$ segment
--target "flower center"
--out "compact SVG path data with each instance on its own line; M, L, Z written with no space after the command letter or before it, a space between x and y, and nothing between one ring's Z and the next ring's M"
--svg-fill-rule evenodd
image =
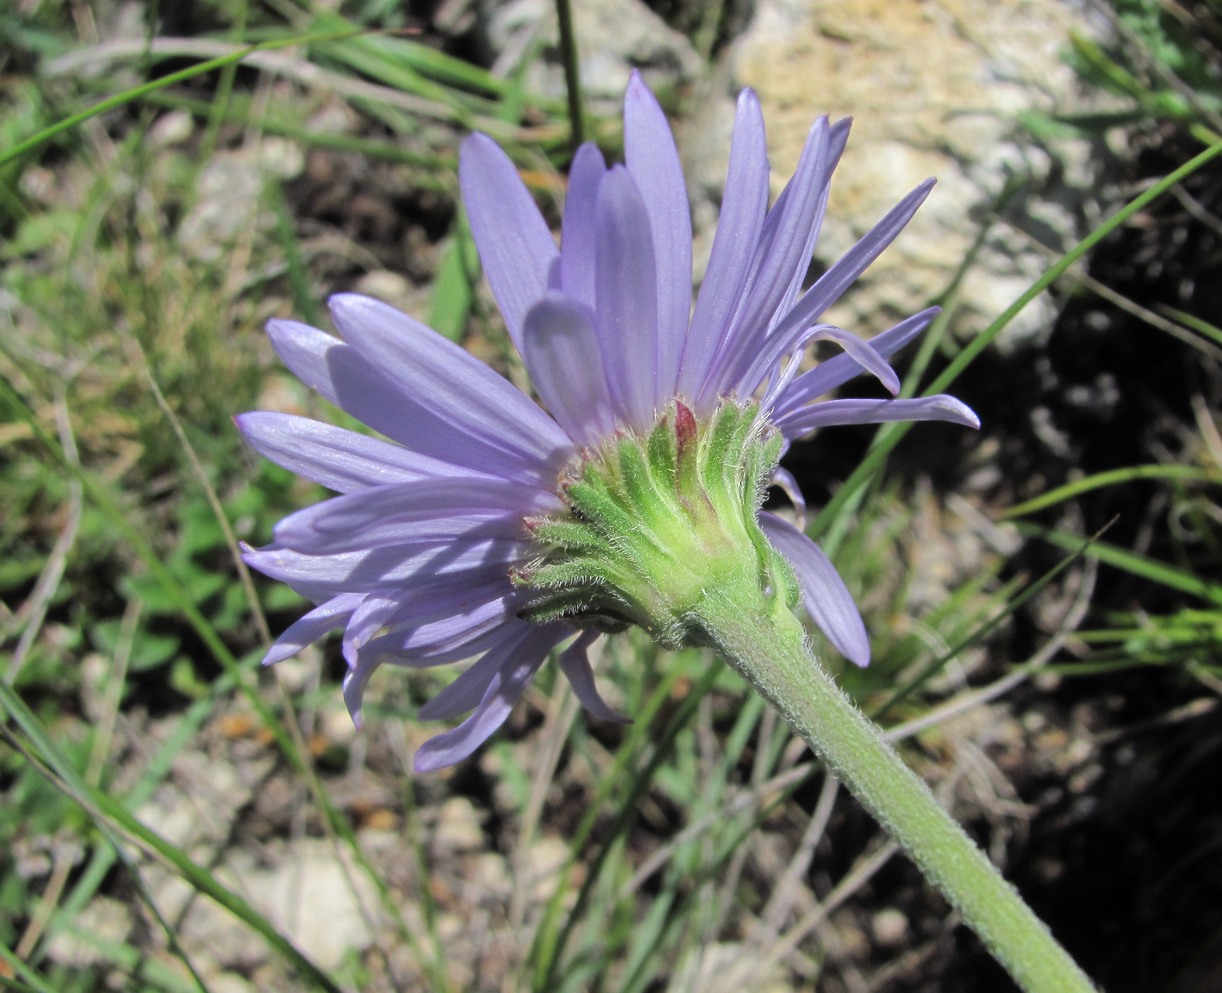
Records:
M566 620L611 630L638 624L665 648L708 643L699 618L703 602L746 581L791 609L797 604L797 582L790 567L769 543L756 520L767 481L779 458L783 439L759 418L758 405L724 401L709 418L698 420L682 400L674 400L646 436L626 431L583 453L562 473L559 492L569 509L563 514L529 519L526 523L537 545L538 557L513 573L513 582L531 593L520 616L538 622Z

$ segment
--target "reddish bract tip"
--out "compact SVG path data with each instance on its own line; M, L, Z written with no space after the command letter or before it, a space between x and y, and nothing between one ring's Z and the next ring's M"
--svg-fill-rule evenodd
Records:
M676 400L675 433L678 451L681 455L696 438L697 432L697 423L693 412L682 400Z

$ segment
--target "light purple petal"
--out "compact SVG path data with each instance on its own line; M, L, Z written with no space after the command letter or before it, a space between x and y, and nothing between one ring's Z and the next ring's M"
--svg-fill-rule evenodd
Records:
M476 652L468 646L494 629L515 619L515 610L521 599L506 579L497 595L491 595L459 612L411 625L396 622L389 632L377 640L376 647L371 641L371 651L374 647L381 652L394 652L401 660L399 664L412 665L408 660L415 658L433 660L443 654L448 656L467 646L467 653L456 657L468 657Z
M355 727L360 730L363 722L362 717L363 694L372 675L378 664L372 664L367 666L351 668L345 676L342 685L342 695Z
M430 458L457 463L470 471L535 483L553 480L556 469L553 465L507 453L489 436L495 424L482 425L475 437L456 427L454 419L405 391L403 385L348 344L317 329L293 321L273 320L266 325L270 340L284 363L300 380L330 402L386 436ZM554 440L563 434L553 423L549 433ZM558 451L554 459L561 462L564 454ZM514 389L502 380L502 387ZM537 415L549 421L538 409Z
M567 678L578 700L586 711L598 719L624 724L632 723L631 719L609 706L599 694L587 653L588 646L602 634L597 631L585 632L567 649L562 653L558 661L559 667Z
M804 349L811 340L829 340L839 345L864 369L874 374L892 395L899 393L900 385L898 377L882 356L876 353L870 345L846 330L830 325L822 324L790 334L786 331L778 331L767 337L754 356L744 356L749 363L739 376L737 389L740 395L753 395L761 384L774 374L782 358L788 353L792 356ZM792 360L781 377L782 382L795 370Z
M334 321L346 340L370 364L385 371L401 395L433 414L437 422L429 426L426 437L412 438L411 447L423 450L425 440L433 449L430 454L448 451L450 445L471 447L474 441L510 471L556 469L571 453L569 440L555 423L523 393L475 357L426 326L378 300L353 294L338 294L329 300Z
M343 627L364 599L365 594L349 594L345 593L331 598L310 611L288 627L270 647L262 661L262 665L272 665L295 655L336 628Z
M789 498L793 505L800 529L805 526L807 507L804 496L796 479L788 470L779 466L773 470L768 485L777 487Z
M582 446L587 446L611 435L614 429L614 419L604 371L601 351L590 313L585 305L567 296L552 293L530 310L525 321L523 356L537 390L547 408L572 439Z
M403 597L409 594L403 590L397 590L387 594L366 596L360 606L353 614L345 630L342 646L344 656L350 668L355 667L360 648L372 639L401 606Z
M578 150L571 164L563 217L560 266L561 288L565 294L579 301L592 311L595 307L596 235L595 213L599 187L607 170L606 163L600 150L593 143L585 143Z
M531 632L531 625L527 622L516 621L511 624L507 624L494 645L442 690L420 707L417 716L422 720L445 720L473 710L480 702L492 681L507 661L517 653L521 645Z
M820 402L800 409L775 422L775 426L788 438L797 439L818 428L835 425L868 424L901 421L945 421L979 429L979 418L964 403L948 395L940 394L934 396L912 399L843 399Z
M307 418L283 413L260 411L239 415L233 419L246 440L259 454L300 476L342 493L388 483L442 477L455 474L452 464L428 457L395 444Z
M870 231L832 265L797 302L784 318L781 325L785 328L812 324L851 286L868 267L891 243L907 224L933 188L935 180L930 179L916 188L898 204Z
M810 228L802 255L803 263L795 269L785 293L773 316L773 326L787 313L797 298L805 281L815 246L821 230L830 196L833 174L847 143L852 122L851 118L844 118L831 125L828 130L827 151L824 158L824 174L819 186L815 204L810 221Z
M447 577L439 581L415 584L399 608L385 620L386 632L368 643L357 660L383 657L392 664L414 668L422 668L470 657L483 650L499 629L515 619L513 615L519 596L505 572L490 575Z
M687 397L694 397L708 375L709 367L728 328L746 281L767 210L769 166L765 141L764 123L758 101L753 91L746 89L739 95L727 175L716 232L704 278L701 284L683 357L677 393Z
M835 356L821 363L814 369L802 374L779 395L774 406L774 416L780 418L829 392L863 372L863 366L850 354ZM868 340L867 344L884 359L898 351L924 331L942 308L932 307L900 322L886 331Z
M797 575L804 605L814 623L846 658L858 666L867 666L870 656L870 646L865 627L853 598L829 559L807 536L782 519L768 512L759 514L760 525L776 549L787 559Z
M800 329L797 334L774 334L760 339L754 352L740 351L739 358L743 364L728 382L735 384L727 391L742 396L753 396L763 382L771 376L776 375L782 359L789 355L789 359L785 368L780 374L781 380L791 376L796 370L794 360L810 341L823 336L831 327L827 325L818 325L810 328Z
M480 625L477 629L473 627L463 633L454 635L451 639L414 647L409 650L400 650L395 646L402 643L404 639L398 636L381 636L370 643L358 659L358 665L366 656L378 663L416 670L436 667L466 660L487 650L498 641L507 625L516 625L519 621L515 616L506 620Z
M420 720L446 720L469 712L477 706L500 671L502 660L492 652L488 652L472 664L440 692L420 707L417 715Z
M497 144L484 134L474 134L465 140L460 153L459 178L463 201L484 271L514 344L521 350L521 332L526 313L547 289L553 268L558 264L558 251L550 231L512 162Z
M606 377L617 415L627 425L643 432L649 429L659 402L657 374L658 341L656 268L648 212L632 179L623 167L612 167L601 184L596 207L597 231L596 318Z
M820 118L810 131L795 173L765 219L746 286L696 401L696 414L707 413L722 395L735 391L739 385L736 377L746 356L755 354L797 270L804 271L809 261L807 246L812 214L825 173L828 133L827 118Z
M357 727L361 726L361 711L364 692L373 673L383 665L407 666L413 668L422 667L419 660L406 660L392 652L377 652L374 644L380 639L374 639L358 655L357 664L348 671L343 683L343 695L348 709ZM469 642L464 653L445 660L451 662L470 657L486 650L493 651L508 640L517 642L521 634L520 628L525 624L515 619L512 623L504 625L481 638Z
M244 552L243 559L253 568L272 578L285 582L304 595L318 601L346 592L367 593L412 582L426 581L457 572L490 577L498 571L504 574L529 551L528 543L520 540L479 538L447 541L426 545L380 547L372 550L330 555L311 555L274 545Z
M267 322L267 332L274 349L289 370L306 385L332 404L345 410L367 425L400 442L409 440L400 430L405 424L410 426L416 412L415 407L402 404L396 392L383 375L339 339L316 328L294 321L276 319Z
M656 269L658 342L656 375L659 393L666 395L654 400L660 407L674 392L691 310L692 258L692 238L690 209L682 167L669 124L659 104L638 73L633 71L624 100L624 134L626 167L642 197L649 217Z
M431 771L457 763L468 756L501 726L553 646L572 630L564 625L534 626L514 654L495 673L474 712L459 727L430 739L418 749L414 759L414 768L418 771Z
M452 477L388 484L335 497L289 515L278 524L274 532L276 542L283 547L316 555L342 553L388 545L404 545L460 537L525 538L523 519L533 514L563 509L556 495L483 477Z
M412 585L411 596L405 600L401 608L387 623L393 629L416 627L441 619L469 613L492 601L507 602L517 595L506 571L480 576L472 574L452 575L431 581L421 581Z
M862 368L873 375L893 397L900 391L900 384L897 374L881 355L867 342L840 328L824 325L815 336L835 342Z

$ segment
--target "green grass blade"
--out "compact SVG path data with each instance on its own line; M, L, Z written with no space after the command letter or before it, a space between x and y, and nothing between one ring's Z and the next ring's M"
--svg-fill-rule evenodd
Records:
M1165 315L1202 335L1217 345L1222 346L1222 329L1215 325L1197 316L1175 308L1167 307L1164 311Z
M1136 576L1222 606L1222 583L1206 581L1186 571L1121 547L1103 543L1093 543L1087 553L1101 562L1122 570ZM1080 537L1054 529L1042 529L1020 525L1020 530L1028 536L1039 537L1059 547L1070 549L1077 547L1082 541Z
M1013 519L1038 511L1100 488L1141 480L1170 480L1186 482L1222 483L1222 473L1216 470L1195 468L1191 466L1151 464L1101 472L1061 486L1010 508L1002 515L1003 519Z
M86 109L68 116L0 153L0 168L95 116L140 100L150 94L203 74L238 63L255 53L334 39L337 35L329 34L315 37L303 36L276 40L248 46L228 54L199 63L108 97Z
M43 980L7 946L0 944L0 957L14 974L21 977L20 981L7 977L0 973L0 989L14 991L18 993L58 993L60 992L45 984Z
M451 238L443 253L434 284L432 301L428 321L429 326L454 342L460 340L464 332L474 299L474 286L480 272L478 254L464 213L460 212L454 225Z

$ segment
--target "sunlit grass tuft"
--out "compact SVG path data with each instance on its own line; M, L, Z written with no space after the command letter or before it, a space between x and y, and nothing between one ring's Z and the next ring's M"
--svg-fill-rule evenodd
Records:
M761 977L815 986L827 950L813 935L887 864L893 849L863 828L852 851L828 851L831 832L848 817L832 779L735 675L704 652L661 653L637 637L612 642L599 673L634 724L622 729L585 721L561 680L542 680L480 762L425 781L410 777L410 753L423 734L414 711L448 675L424 670L372 686L362 736L353 734L334 685L343 666L332 648L268 674L256 668L267 626L283 628L302 606L279 584L243 584L232 541L266 542L273 522L318 494L243 451L229 418L248 408L314 410L317 402L276 370L260 328L270 315L324 321L317 301L387 263L342 226L304 209L297 184L312 155L342 156L391 168L407 202L432 204L434 265L422 290L420 314L449 336L478 345L518 377L489 308L460 211L453 207L455 144L468 127L483 128L505 144L552 209L559 203L568 136L564 107L523 89L528 58L497 76L420 42L396 5L370 2L323 14L292 2L210 11L216 30L201 36L136 38L108 47L42 4L31 23L0 13L0 34L17 58L0 109L0 635L6 650L0 759L0 976L14 988L44 991L244 989L394 989L661 990L700 975L710 991L760 988ZM1157 477L1176 487L1183 560L1164 563L1077 533L1039 531L1065 551L1048 575L1008 574L1018 534L944 502L923 479L901 489L884 470L903 429L887 428L813 524L865 610L876 656L870 669L841 673L856 698L929 766L951 750L943 722L981 707L1043 669L1064 674L1162 664L1218 693L1217 462L1205 432L1195 464L1141 467L1076 482L1012 510L1017 517L1097 488ZM291 865L307 841L325 845L342 877L331 899L352 898L371 938L329 968L264 898L269 872ZM932 340L911 369L914 389L944 390L1032 296L1206 158L1197 159L1098 230L964 351ZM990 642L1049 583L1071 576L1079 592L1050 641L1028 659L998 659ZM1177 607L1081 622L1094 565L1117 567L1185 598ZM254 935L264 957L248 967L220 957L201 919L235 943ZM1197 104L1160 102L1196 128L1213 126L1208 91ZM462 842L459 799L475 812L478 843ZM1197 317L1174 318L1216 346L1216 328ZM716 25L706 16L692 21L711 51ZM201 831L207 814L225 822L220 838ZM616 144L607 123L591 121L596 137ZM935 349L950 368L930 374Z

